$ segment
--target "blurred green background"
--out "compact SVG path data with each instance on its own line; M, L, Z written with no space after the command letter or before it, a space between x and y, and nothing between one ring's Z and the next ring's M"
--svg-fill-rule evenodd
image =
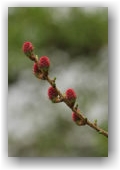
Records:
M22 44L26 41L32 42L35 48L35 52L38 56L47 55L50 59L51 63L50 72L50 78L57 77L56 83L60 90L64 93L67 88L74 88L77 94L77 103L79 103L79 107L86 117L92 121L96 119L98 120L98 125L107 131L108 127L108 8L53 8L31 7L9 7L8 12L8 93L8 155L16 157L88 157L104 157L108 156L108 139L87 126L79 127L72 121L71 114L71 110L63 103L57 104L53 104L48 100L47 93L48 86L47 82L36 79L32 73L33 63L22 53Z

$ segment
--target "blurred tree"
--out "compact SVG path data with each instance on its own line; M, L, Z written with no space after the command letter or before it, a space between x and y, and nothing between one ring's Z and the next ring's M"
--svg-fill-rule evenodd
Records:
M77 63L82 62L83 58L87 60L87 64L92 66L88 70L94 69L95 73L97 66L96 61L99 57L98 53L100 49L108 44L108 13L107 8L103 8L95 12L87 12L82 9L84 8L64 8L65 12L63 16L63 8L53 8L31 7L9 7L8 16L8 81L9 85L16 82L19 78L19 74L21 71L31 67L31 62L24 55L22 51L22 45L24 41L30 41L34 44L35 48L35 53L39 55L50 55L54 53L54 51L62 51L68 54L68 64L65 68L75 59ZM59 117L57 117L53 124L47 130L42 133L37 129L33 136L31 141L27 141L28 139L25 135L24 140L20 140L9 134L9 156L108 156L108 143L107 139L100 135L95 132L91 133L91 129L84 130L76 126L70 122L66 119ZM92 99L94 98L93 103L97 100L99 100L95 98L99 95L95 90L94 92L90 89L86 90L86 89L83 85L82 88L78 90L78 94L85 96L81 100L81 104L84 109L86 105L90 108ZM65 57L61 55L60 58L54 57L54 61L55 60L63 61L61 60ZM55 114L60 114L57 107L57 109L54 109ZM107 122L104 122L105 124L103 128L107 129ZM30 106L26 106L30 113ZM104 89L104 95L106 95L106 89ZM105 74L106 68L104 71L104 76ZM17 96L16 99L19 100ZM87 104L89 103L89 107ZM36 108L36 104L34 107ZM68 136L68 140L66 139Z

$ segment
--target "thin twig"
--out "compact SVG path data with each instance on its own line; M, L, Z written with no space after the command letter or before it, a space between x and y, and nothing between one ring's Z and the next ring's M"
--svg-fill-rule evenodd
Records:
M106 137L108 137L108 132L97 126L97 123L93 123L91 122L85 117L81 113L77 108L79 106L75 107L70 105L69 100L68 101L57 87L55 83L55 80L50 79L49 75L48 77L48 71L47 74L41 70L42 79L47 80L50 85L55 88L58 93L58 94L60 98L60 100L57 100L55 101L56 103L63 102L75 113L76 113L80 120L79 122L75 122L80 126L85 125L87 125L99 132L101 134L105 136ZM38 60L38 59L33 53L32 58L32 60L38 65L39 65Z
M86 118L77 110L76 109L75 107L71 107L69 104L69 101L65 99L65 98L58 88L55 86L54 89L55 87L60 97L63 98L63 102L74 112L75 112L82 121L84 123L81 125L87 125L99 132L101 134L107 137L108 137L108 132L107 132L96 125L97 124L92 123ZM46 80L47 80L49 84L53 86L53 83L51 82L53 82L49 77L48 75L46 78Z

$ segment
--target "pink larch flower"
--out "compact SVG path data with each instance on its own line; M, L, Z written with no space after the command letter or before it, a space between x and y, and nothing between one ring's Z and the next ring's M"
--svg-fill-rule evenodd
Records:
M23 52L29 57L31 56L34 49L34 48L31 42L24 42L23 46L22 47Z
M35 74L39 73L39 71L37 63L34 63L33 68L33 73Z
M33 66L33 73L36 77L40 79L44 79L42 72L39 70L37 63L34 63Z
M41 58L40 56L39 63L40 68L44 71L48 71L50 65L50 61L48 57L46 56L42 56Z
M72 115L72 119L75 123L77 120L81 120L80 119L77 114L73 112Z
M74 104L76 100L77 97L75 91L72 89L70 88L66 90L65 95L66 93L66 98L69 102L71 106L74 106Z
M48 89L48 96L50 100L51 100L55 99L58 95L58 93L56 89L54 87L50 86Z

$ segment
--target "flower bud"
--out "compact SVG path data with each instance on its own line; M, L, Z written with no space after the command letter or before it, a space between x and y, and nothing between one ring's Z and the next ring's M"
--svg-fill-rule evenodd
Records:
M27 55L26 56L30 57L28 58L32 57L32 53L34 49L34 48L31 42L24 42L23 46L22 47L23 52Z
M46 72L48 71L50 65L50 61L48 57L46 56L42 56L41 58L40 56L39 63L40 69Z
M34 63L33 68L33 73L37 78L42 79L43 79L43 74L39 69L37 63Z
M53 87L51 85L48 89L48 96L50 100L55 100L53 99L57 98L58 94L57 90Z
M73 112L72 115L72 120L75 122L79 120L80 120L80 119L77 114Z
M75 91L73 89L69 88L70 89L67 89L65 93L66 97L66 98L68 101L71 107L73 107L75 103L77 97Z

